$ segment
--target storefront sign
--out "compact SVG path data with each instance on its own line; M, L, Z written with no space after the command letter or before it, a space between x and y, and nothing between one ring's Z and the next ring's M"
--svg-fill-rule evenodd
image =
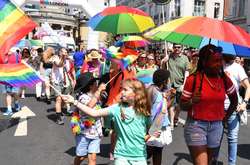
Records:
M40 4L47 5L62 6L69 6L69 4L64 2L62 1L64 0L40 0Z

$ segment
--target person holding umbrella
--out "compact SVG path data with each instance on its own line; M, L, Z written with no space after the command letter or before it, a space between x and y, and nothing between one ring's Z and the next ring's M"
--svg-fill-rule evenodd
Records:
M222 48L210 44L203 47L199 52L199 57L197 69L196 71L188 77L184 85L184 89L181 98L180 105L182 110L188 111L188 115L184 131L184 137L192 158L195 165L211 164L217 161L217 153L223 133L223 121L227 121L236 108L238 103L237 92L231 80L225 73L223 69L222 56ZM224 105L225 95L227 95L230 101L230 104L225 114L224 109Z

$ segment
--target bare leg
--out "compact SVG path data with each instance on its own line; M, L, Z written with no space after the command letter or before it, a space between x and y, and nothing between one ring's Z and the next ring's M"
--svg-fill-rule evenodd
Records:
M190 146L188 147L190 152L190 153L193 160L194 165L208 165L208 159L207 146Z
M12 103L12 98L11 94L7 93L6 96L6 105L7 107L11 107Z
M170 121L170 125L173 130L174 122L174 115L175 117L174 108L176 107L172 106L169 108Z
M74 160L74 165L80 165L85 158L85 157L76 156Z
M56 109L56 113L61 113L62 111L61 107L62 103L62 100L60 96L57 96L56 101L55 107Z
M96 165L96 153L91 153L93 154L88 154L88 165Z
M211 165L216 165L217 164L218 154L220 147L216 147L218 148L208 148L207 152L208 150L208 164Z
M178 123L178 120L180 112L180 107L178 103L175 107L175 108L174 112L175 110L174 118L174 123L177 127Z
M45 82L45 92L47 99L50 99L50 87L49 84L48 86L49 82Z

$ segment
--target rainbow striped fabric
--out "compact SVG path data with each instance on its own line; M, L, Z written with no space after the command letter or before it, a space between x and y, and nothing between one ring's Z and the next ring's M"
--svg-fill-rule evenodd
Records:
M0 64L0 83L13 86L16 87L21 87L23 86L30 87L36 84L37 83L42 81L42 80L33 69L26 64L22 63L18 63L20 64Z
M104 58L107 58L105 59L110 60L120 65L123 70L125 69L131 64L138 58L138 53L136 51L129 49L125 49L121 50L124 52L117 52L117 50L113 49L107 49L103 48L102 50L101 48L101 52Z
M4 62L2 57L8 52L10 48L14 45L20 40L37 26L38 25L34 22L27 16L25 14L21 9L17 7L12 3L8 0L0 0L0 63Z
M157 69L141 69L143 70L139 70L136 74L136 78L141 81L145 84L152 84L153 82L153 75L156 70Z

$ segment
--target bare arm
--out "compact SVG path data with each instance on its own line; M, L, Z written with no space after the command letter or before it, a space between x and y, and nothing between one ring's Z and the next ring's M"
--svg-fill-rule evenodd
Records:
M243 99L244 100L237 108L238 113L239 111L243 111L246 110L248 99L249 101L250 95L250 86L249 81L247 78L241 81L241 85L246 89L245 95Z
M96 117L107 116L109 115L109 113L107 109L96 110L79 102L80 101L75 100L73 96L69 95L63 95L61 96L64 101L68 103L73 103L78 109L82 111L86 114L92 117Z
M230 99L230 104L225 117L224 120L227 121L227 120L236 109L238 104L238 98L237 93L235 90L232 94L228 95L229 101Z

